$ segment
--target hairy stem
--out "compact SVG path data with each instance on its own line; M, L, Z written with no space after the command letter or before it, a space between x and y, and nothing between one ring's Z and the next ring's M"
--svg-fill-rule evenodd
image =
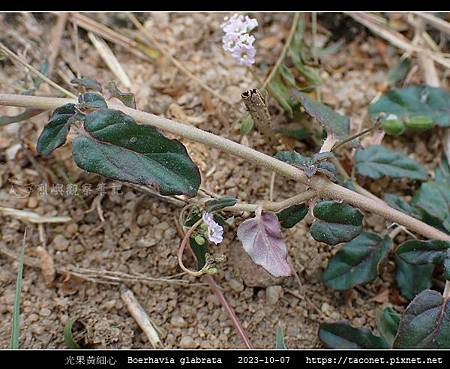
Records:
M193 141L201 143L247 160L268 169L276 172L281 175L305 184L315 191L321 197L344 201L359 208L382 216L386 219L402 225L426 238L450 241L450 236L414 218L373 199L367 197L336 184L320 176L316 176L310 179L301 170L275 158L225 138L213 134L194 127L148 113L126 107L116 103L109 103L110 108L121 110L132 117L137 121L180 136ZM74 99L42 97L8 94L0 94L0 105L5 105L52 110L66 103L76 103Z

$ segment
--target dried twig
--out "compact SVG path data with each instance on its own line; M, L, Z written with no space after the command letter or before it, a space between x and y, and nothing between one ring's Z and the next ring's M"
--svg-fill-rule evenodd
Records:
M96 37L92 32L88 32L88 36L91 41L96 48L102 58L110 69L126 88L131 88L131 82L128 76L123 68L112 51L109 47L106 42L101 39Z
M45 216L37 214L37 213L26 210L20 210L12 208L0 207L0 212L6 215L11 216L17 219L28 222L37 224L42 223L64 223L68 222L72 220L72 218L67 216Z
M150 342L153 348L158 348L162 346L161 341L158 334L151 321L147 314L136 298L131 290L127 288L123 288L121 292L121 297L128 309L130 313L140 327L146 335Z

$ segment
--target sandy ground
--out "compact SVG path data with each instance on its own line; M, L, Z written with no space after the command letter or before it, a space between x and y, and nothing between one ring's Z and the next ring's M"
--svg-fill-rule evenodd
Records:
M158 329L164 348L239 348L244 347L217 300L203 280L179 275L176 253L180 240L173 219L179 215L179 207L125 186L116 194L109 190L101 202L105 222L101 220L96 211L89 211L96 194L77 197L53 193L43 196L37 190L51 171L58 183L91 184L94 189L101 182L100 178L77 169L70 158L70 144L46 159L35 155L34 146L49 114L43 114L25 122L1 128L0 145L0 206L30 210L40 214L70 216L73 221L63 224L45 224L46 248L57 268L72 266L93 270L100 274L111 271L170 280L122 282L131 289ZM321 274L329 258L338 248L315 242L308 233L311 217L284 234L290 257L300 277L302 290L294 278L275 280L268 277L250 263L235 235L235 227L226 228L224 243L211 249L215 255L227 256L215 278L245 328L255 348L274 348L277 326L284 327L287 345L291 348L320 347L317 336L319 322L349 320L354 325L375 329L375 313L384 307L393 306L400 310L405 306L393 282L393 262L386 262L381 269L381 278L369 285L344 294L331 291L321 283ZM147 14L140 17L149 29L183 64L212 88L234 103L233 107L223 104L181 73L163 57L151 63L140 60L119 46L112 48L128 74L140 109L185 122L237 141L241 139L235 123L244 113L239 93L255 86L252 75L222 51L220 25L224 14ZM86 339L92 347L120 348L149 348L150 344L120 298L120 285L100 284L65 273L58 274L52 286L47 284L40 268L25 266L21 310L21 348L64 348L63 329L67 320L77 318L87 326ZM369 103L383 87L388 69L398 59L397 51L388 45L380 52L379 41L362 32L341 46L337 54L323 59L321 94L324 102L353 117L353 128L361 124ZM183 141L202 172L204 189L250 202L268 197L271 174L267 171L203 145ZM0 40L38 66L46 54L54 19L51 15L4 15L0 16ZM290 14L257 14L260 25L255 35L260 42L257 59L261 79L278 56L291 23ZM12 257L0 253L0 347L6 348L9 343L17 264ZM424 138L413 136L396 139L387 138L383 143L402 150L432 169L439 157L438 131ZM103 83L115 79L85 35L80 32L80 72ZM14 255L19 253L26 224L11 217L0 215L0 248ZM0 84L2 92L18 93L22 81L31 79L23 68L1 61ZM77 67L70 31L64 37L56 69L62 72L54 77L67 88L63 76ZM407 181L360 182L381 197L384 191L410 195L417 185ZM277 201L303 190L301 185L276 177L274 197ZM37 247L41 245L37 227L29 225L26 255L38 261ZM97 19L116 28L133 28L124 16L103 14ZM12 184L34 184L34 189L28 197L20 198L11 193ZM242 142L264 152L271 151L256 132ZM386 224L380 217L366 215L367 230L382 231ZM29 148L17 151L15 160L7 160L8 149L21 142ZM273 107L276 124L283 124L283 115ZM309 153L312 148L299 142L296 149ZM0 107L0 114L13 114L16 109ZM53 93L47 86L41 86L40 94ZM420 83L420 72L411 78Z

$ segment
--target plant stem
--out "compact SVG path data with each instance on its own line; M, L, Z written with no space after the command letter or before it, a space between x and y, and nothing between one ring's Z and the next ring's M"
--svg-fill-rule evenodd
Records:
M443 294L444 299L450 299L450 281L448 280L446 280Z
M291 28L287 39L286 40L284 47L276 63L262 85L261 90L264 90L273 78L284 59L291 43L294 35L297 28L299 17L300 17L300 13L295 13L294 16Z
M270 211L277 212L281 210L297 204L303 203L316 196L316 192L312 190L308 190L299 194L289 198L281 201L275 202L268 201L261 204L241 203L237 203L236 205L224 208L223 211L241 211L254 212L258 207L262 207L266 211Z
M417 219L403 213L384 204L338 185L320 176L316 176L310 179L301 170L275 158L230 140L188 125L180 123L148 113L129 108L113 102L109 103L110 108L120 110L132 117L137 121L180 136L193 141L201 143L247 160L270 170L274 171L283 176L305 184L315 191L321 197L344 201L359 208L382 216L386 219L402 225L426 238L450 241L450 236L428 225ZM0 105L16 106L52 110L64 104L77 102L73 99L31 96L8 94L0 94Z
M332 147L331 151L335 151L336 149L357 138L374 130L378 128L376 125L375 127L373 127L367 128L348 137L341 141L337 143Z
M218 299L232 323L238 334L243 341L247 349L253 349L246 333L232 308L228 303L225 298L222 292L212 276L208 275L206 278L207 282L214 293Z

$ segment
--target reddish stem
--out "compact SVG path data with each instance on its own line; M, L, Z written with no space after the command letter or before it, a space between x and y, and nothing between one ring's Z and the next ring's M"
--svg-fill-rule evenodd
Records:
M225 298L220 288L217 284L214 279L211 275L207 275L206 278L207 282L214 293L220 302L225 311L232 323L237 333L243 341L247 349L252 349L251 344L245 331L235 313L233 309L228 303Z

